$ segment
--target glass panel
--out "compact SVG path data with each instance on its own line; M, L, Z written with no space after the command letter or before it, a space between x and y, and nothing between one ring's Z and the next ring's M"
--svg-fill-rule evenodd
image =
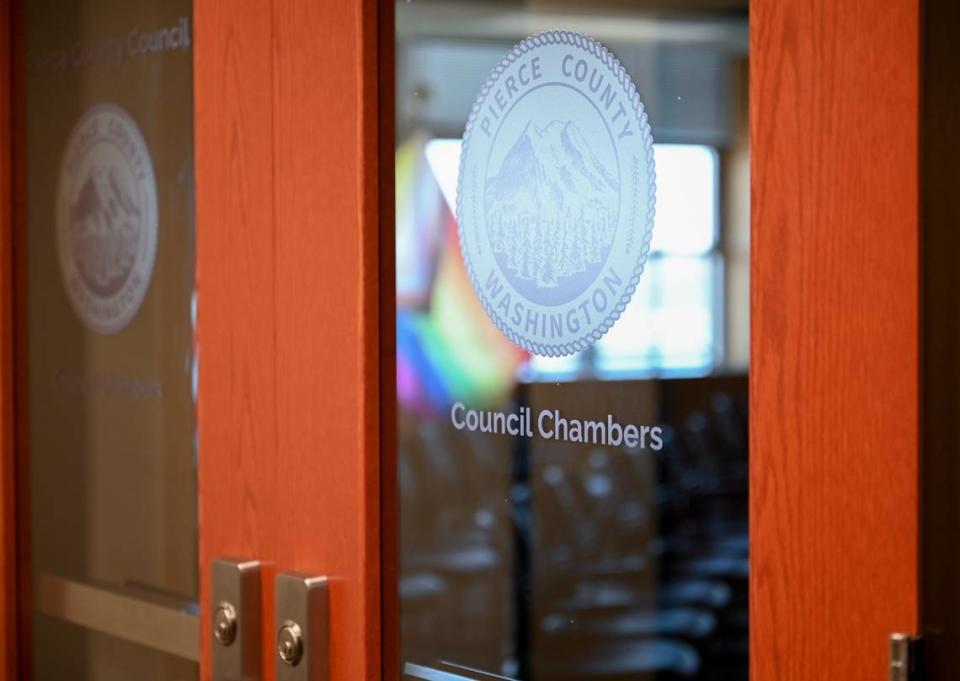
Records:
M112 594L195 613L198 586L194 371L194 213L191 1L187 0L42 0L25 4L26 69L27 275L30 507L30 533L34 599L32 668L35 679L196 679L196 663L77 625L95 617L99 594ZM81 592L94 611L77 611L82 602L62 595Z
M401 678L562 680L663 679L742 680L748 674L747 406L749 214L746 1L717 3L597 2L573 12L568 2L538 1L421 0L397 3L396 131L397 365Z

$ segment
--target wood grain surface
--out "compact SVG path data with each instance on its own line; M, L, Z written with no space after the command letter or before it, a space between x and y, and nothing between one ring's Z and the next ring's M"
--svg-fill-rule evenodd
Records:
M887 636L894 631L915 631L918 625L918 193L919 3L915 0L790 1L751 1L752 288L751 413L751 680L756 681L872 681L886 677Z
M231 554L271 561L274 572L295 570L330 575L331 680L376 678L380 665L378 343L376 5L371 1L315 2L276 0L271 3L212 0L195 5L197 225L200 469L201 631L210 631L210 560ZM264 582L264 679L273 679L273 580L270 574ZM203 636L202 679L210 678L210 637Z
M756 0L751 4L752 266L751 477L751 669L753 681L854 681L884 678L887 634L918 626L918 180L919 6L916 0L830 2L826 0ZM331 574L333 680L377 678L380 662L380 526L377 190L376 4L369 0L337 2L206 0L195 9L200 518L202 631L209 631L209 561L228 554L271 560L274 569ZM6 371L0 377L0 503L2 507L0 655L12 646L11 518L12 376ZM12 278L0 278L0 363L10 368ZM10 187L9 148L0 154L0 186ZM203 635L202 679L210 679L210 637ZM9 239L0 244L0 271L10 273ZM265 622L272 622L272 578L266 579ZM0 104L0 126L9 126L9 102ZM272 655L267 653L262 678L273 679ZM264 630L264 651L272 651L274 631Z

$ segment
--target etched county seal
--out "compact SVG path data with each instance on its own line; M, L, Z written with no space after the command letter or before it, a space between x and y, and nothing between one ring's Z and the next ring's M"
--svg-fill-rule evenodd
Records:
M137 312L150 285L157 245L157 193L151 156L140 129L130 115L118 105L104 103L93 106L76 123L67 141L60 167L56 211L56 229L61 273L69 301L78 316L89 329L104 334L115 333L124 328Z
M516 344L538 355L564 356L586 348L611 328L633 295L649 251L654 212L655 178L652 139L646 113L635 85L618 60L599 42L575 32L553 31L533 36L516 45L496 66L476 100L465 129L458 182L457 211L461 249L473 286L489 318Z

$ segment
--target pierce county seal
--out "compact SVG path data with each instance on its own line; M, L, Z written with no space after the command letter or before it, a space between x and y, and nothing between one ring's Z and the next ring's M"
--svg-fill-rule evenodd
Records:
M104 334L115 333L124 328L137 312L150 285L157 245L157 192L151 156L140 129L130 115L118 105L105 103L93 106L76 123L67 141L60 168L57 193L56 228L61 274L70 303L78 316L89 329Z
M575 32L553 31L530 37L515 46L494 69L474 104L464 135L458 183L457 212L461 250L473 285L487 314L502 332L516 344L538 355L565 356L588 347L612 327L633 295L649 252L654 212L655 182L653 143L646 113L635 85L618 60L599 42Z

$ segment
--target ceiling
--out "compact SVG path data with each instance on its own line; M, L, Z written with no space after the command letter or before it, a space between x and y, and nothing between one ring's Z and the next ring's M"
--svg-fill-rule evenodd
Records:
M562 28L579 31L602 41L624 44L649 43L669 43L725 45L737 51L745 52L749 41L745 0L597 0L589 3L562 0L409 0L398 5L396 26L398 39L432 39L483 40L513 42L544 31Z
M423 4L436 5L445 4L470 5L492 7L523 7L541 9L562 9L566 11L574 10L583 13L603 12L613 10L624 12L644 12L687 13L691 12L706 13L747 13L749 4L748 0L590 0L586 2L582 0L440 0L405 0L404 4Z

